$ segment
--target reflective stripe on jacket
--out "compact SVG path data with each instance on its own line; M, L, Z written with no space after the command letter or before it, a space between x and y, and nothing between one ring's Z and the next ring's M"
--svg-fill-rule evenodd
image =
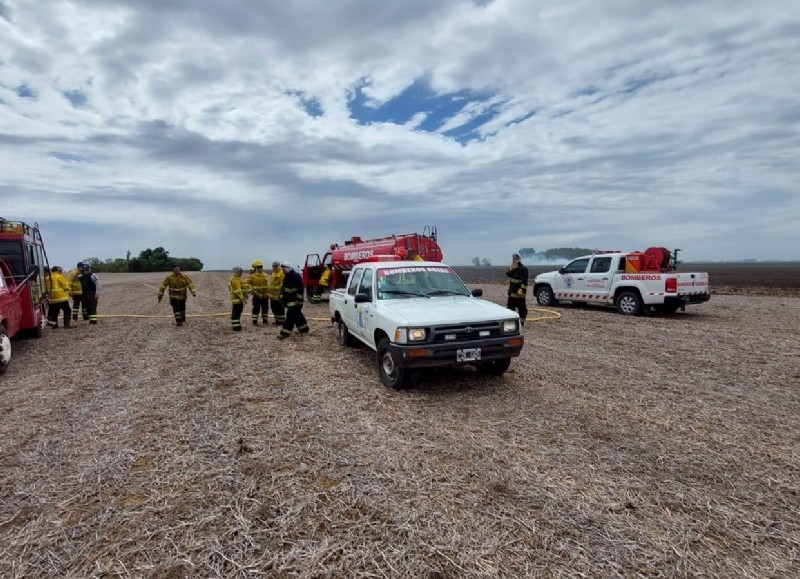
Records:
M282 269L278 268L277 271L273 269L270 279L270 283L268 291L268 297L271 299L280 299L281 288L285 277Z
M292 270L285 277L281 288L280 299L281 303L286 307L292 307L298 305L302 305L304 300L304 288L301 276L297 272Z

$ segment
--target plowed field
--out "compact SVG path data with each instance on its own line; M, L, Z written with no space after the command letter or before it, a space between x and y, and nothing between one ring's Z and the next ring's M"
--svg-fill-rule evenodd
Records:
M327 304L305 306L312 333L278 342L275 327L245 325L245 332L232 333L228 318L227 273L194 273L199 295L189 301L189 324L175 328L167 305L155 303L160 274L101 274L100 325L48 331L43 339L14 341L12 365L0 380L0 577L663 577L791 577L800 569L800 303L796 268L787 286L771 290L765 281L747 288L740 278L703 304L672 315L629 318L606 309L567 307L529 313L524 351L502 378L486 378L468 367L432 371L418 377L412 390L394 392L379 385L373 353L366 348L342 349L327 318ZM505 303L501 269L464 278L480 284L489 300Z

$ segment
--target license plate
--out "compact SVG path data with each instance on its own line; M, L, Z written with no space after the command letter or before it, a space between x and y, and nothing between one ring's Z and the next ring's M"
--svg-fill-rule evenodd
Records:
M477 361L481 360L481 348L470 348L468 349L458 349L456 353L457 355L457 362L462 362Z

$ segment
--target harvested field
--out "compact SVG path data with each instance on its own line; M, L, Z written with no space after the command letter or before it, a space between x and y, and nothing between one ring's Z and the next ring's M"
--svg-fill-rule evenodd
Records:
M420 377L411 391L395 392L380 386L369 349L342 349L327 318L327 304L306 306L312 334L278 342L275 327L245 325L245 332L233 334L226 316L202 316L228 311L227 273L193 274L200 296L189 301L189 324L175 328L168 305L155 303L160 274L102 274L101 315L100 325L48 331L42 340L15 341L13 364L0 380L0 576L5 577L631 577L790 577L800 569L800 299L796 293L763 289L747 295L715 295L710 302L670 316L630 318L605 309L556 307L561 319L526 324L526 347L504 378L486 378L469 368L434 371ZM485 297L504 304L504 285L484 282Z

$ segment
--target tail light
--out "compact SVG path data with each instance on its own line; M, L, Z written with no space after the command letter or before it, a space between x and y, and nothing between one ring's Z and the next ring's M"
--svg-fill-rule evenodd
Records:
M677 293L677 278L673 277L667 277L665 281L665 293Z

